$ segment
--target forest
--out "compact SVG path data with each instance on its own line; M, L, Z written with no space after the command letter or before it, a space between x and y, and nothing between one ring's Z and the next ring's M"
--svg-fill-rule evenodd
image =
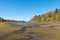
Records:
M5 19L1 17L0 18L0 22L16 22L16 20Z
M29 21L32 22L55 22L60 21L60 9L57 9L57 7L54 11L50 11L41 15L36 15Z

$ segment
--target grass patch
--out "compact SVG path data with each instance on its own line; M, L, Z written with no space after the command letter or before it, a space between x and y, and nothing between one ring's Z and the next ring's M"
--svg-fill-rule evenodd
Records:
M21 29L20 26L15 25L11 24L4 23L0 23L0 33L7 34L14 32L12 31L20 30Z

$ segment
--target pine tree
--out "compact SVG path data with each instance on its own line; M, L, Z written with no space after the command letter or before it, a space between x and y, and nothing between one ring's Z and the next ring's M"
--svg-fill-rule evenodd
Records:
M56 7L55 12L56 13L59 11Z

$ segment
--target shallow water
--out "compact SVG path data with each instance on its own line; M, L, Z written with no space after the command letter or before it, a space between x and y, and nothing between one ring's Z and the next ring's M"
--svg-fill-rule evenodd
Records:
M22 26L34 26L34 24L29 22L11 22L11 24L14 24Z

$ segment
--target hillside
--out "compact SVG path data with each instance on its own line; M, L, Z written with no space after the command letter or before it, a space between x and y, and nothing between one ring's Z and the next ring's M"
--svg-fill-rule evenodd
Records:
M29 21L32 22L48 22L52 21L53 22L60 21L60 9L56 9L53 11L51 11L41 15L36 15Z

